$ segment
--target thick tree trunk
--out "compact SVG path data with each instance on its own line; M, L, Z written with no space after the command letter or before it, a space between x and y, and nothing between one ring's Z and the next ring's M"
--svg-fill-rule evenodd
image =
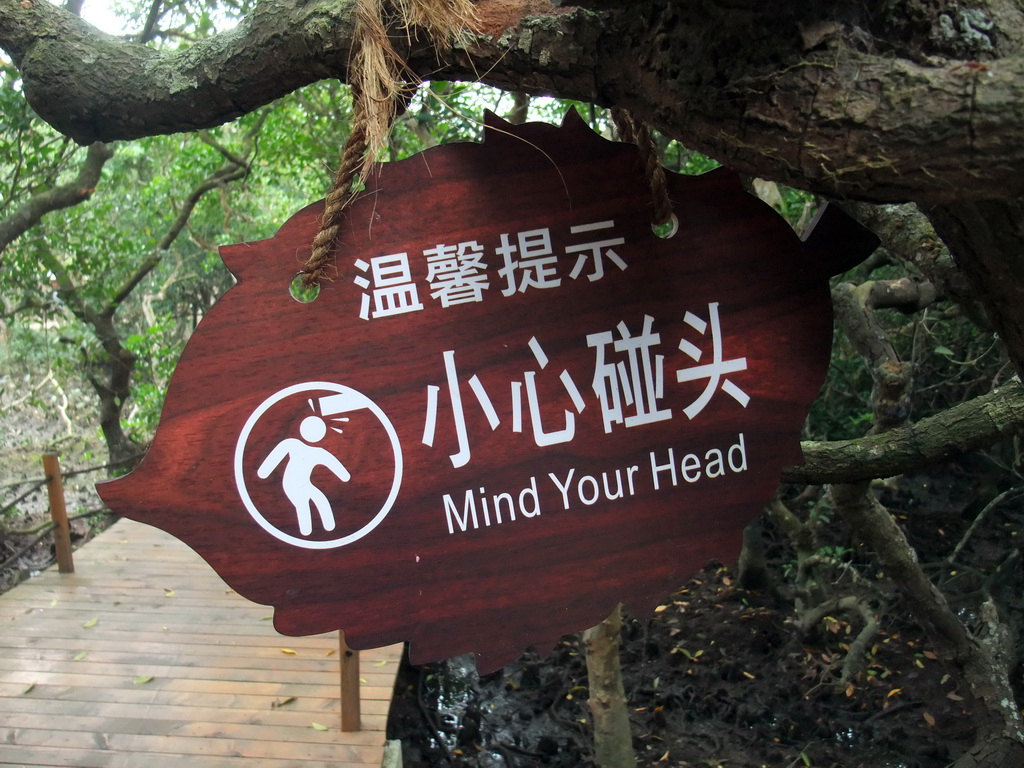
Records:
M964 201L932 208L928 213L937 231L949 246L957 262L973 284L1010 356L1019 375L1024 376L1024 204L1018 199L1003 201Z
M414 71L433 78L479 79L509 90L548 94L623 107L672 136L744 172L837 196L881 200L949 202L967 199L1016 198L1024 190L1024 11L1017 2L997 0L955 13L936 0L900 0L876 5L853 0L824 3L766 4L749 0L696 0L692 2L577 2L599 8L556 7L544 0L478 0L479 29L441 57L427 40L396 34L394 40ZM43 2L0 3L0 43L22 71L32 106L50 123L83 143L208 127L235 118L314 80L346 76L351 56L352 2L262 0L237 28L180 50L157 50L103 36L67 12Z

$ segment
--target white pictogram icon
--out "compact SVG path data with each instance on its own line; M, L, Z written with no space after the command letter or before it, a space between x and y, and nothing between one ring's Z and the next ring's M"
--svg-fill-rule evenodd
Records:
M236 485L244 506L259 526L279 540L302 548L323 549L339 547L353 542L368 534L382 522L394 504L401 485L403 465L401 449L396 431L387 416L379 406L360 392L345 386L328 382L307 382L285 388L267 398L250 416L241 431L235 450L234 467ZM393 460L394 472L392 483L383 502L368 521L356 530L343 526L343 514L314 479L314 471L323 466L336 483L349 483L358 472L357 467L346 466L341 459L322 445L329 428L341 435L340 425L350 421L349 417L360 411L369 412L387 436L392 456L375 456L376 462ZM249 486L262 481L280 489L279 493L293 506L301 536L296 536L271 521L254 500ZM296 431L294 421L282 429L275 417L260 422L273 408L294 398L305 402L313 413L302 418ZM312 513L315 508L323 532L349 531L332 539L310 538L315 532Z
M336 523L331 504L322 491L313 484L311 477L313 470L318 466L324 466L343 482L348 482L351 477L344 465L330 452L313 444L320 442L327 433L327 426L323 419L316 415L303 418L299 430L302 440L290 437L281 441L263 461L257 472L259 478L266 479L281 463L285 462L282 483L283 491L295 508L301 533L306 536L312 534L311 506L315 506L325 531L334 531Z

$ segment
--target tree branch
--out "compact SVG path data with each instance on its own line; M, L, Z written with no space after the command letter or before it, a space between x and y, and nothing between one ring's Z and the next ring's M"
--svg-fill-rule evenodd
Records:
M984 631L972 637L949 605L944 595L928 578L921 567L916 553L891 515L874 497L866 483L851 485L833 485L830 490L837 510L849 523L858 537L874 550L882 567L907 599L906 604L916 621L921 625L945 662L950 663L963 675L979 705L973 713L978 729L975 747L953 764L955 768L1019 765L1024 757L1024 736L1010 678L1011 658L1006 628L1001 625L994 605L990 601L983 605L981 613L985 624Z
M226 159L225 163L201 182L190 192L178 214L153 251L139 266L111 298L103 312L104 316L112 317L120 305L143 279L160 264L165 254L186 226L195 208L204 195L215 189L222 189L231 183L246 178L251 170L251 156L255 150L257 138L267 118L267 113L263 112L243 137L241 155L237 154L222 145L204 132L200 134L200 139L220 152Z
M529 94L544 93L623 107L672 136L745 172L840 197L941 203L966 198L1019 197L1024 191L1024 55L1020 55L1024 10L1016 4L987 5L993 40L984 51L965 39L943 37L938 10L917 27L891 23L893 18L914 17L906 0L879 7L853 0L779 7L743 0L645 3L641 14L632 2L601 3L602 11L554 6L545 0L478 0L481 33L468 36L442 57L425 41L397 34L394 41L414 72L431 78L474 79ZM347 77L353 24L351 0L264 0L235 28L181 50L159 51L104 35L47 2L0 4L0 42L22 71L32 106L51 124L81 142L198 129L231 120L312 81Z
M90 146L76 178L72 182L54 188L34 196L22 205L12 214L0 222L0 253L18 237L40 221L47 213L76 205L90 198L99 182L104 164L114 155L113 149L107 144L96 142Z
M973 450L987 447L1002 437L1010 436L1024 428L1024 389L1018 379L985 395L953 407L913 425L858 439L832 442L803 442L804 465L785 469L781 477L784 482L813 484L846 483L892 476L918 470Z
M153 39L156 29L156 25L162 14L161 12L162 0L152 0L145 23L136 40L139 43L146 43Z
M958 267L949 249L937 235L930 221L914 204L877 206L865 203L845 203L842 208L879 237L892 257L912 270L918 271L934 285L941 296L957 304L973 322L983 328L990 328L991 324L967 277Z

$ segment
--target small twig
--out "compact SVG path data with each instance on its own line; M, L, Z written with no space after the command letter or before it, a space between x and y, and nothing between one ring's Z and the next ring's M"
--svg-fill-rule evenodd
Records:
M921 706L920 702L915 702L903 701L890 706L885 709L874 714L867 718L864 722L865 726L872 724L882 718L891 715L904 709Z
M1024 495L1024 488L1016 487L1008 490L998 495L981 510L967 530L952 552L946 559L945 564L950 567L954 562L971 537L975 532L989 512L1006 500L1019 496Z
M40 481L37 481L27 490L0 510L0 516L5 514L30 495L38 490L49 482L51 478L47 477ZM21 481L17 485L23 484Z

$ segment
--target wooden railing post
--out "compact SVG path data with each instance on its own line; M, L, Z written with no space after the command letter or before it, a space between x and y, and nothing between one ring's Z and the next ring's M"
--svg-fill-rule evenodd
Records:
M339 632L340 679L341 692L341 730L346 732L361 731L361 724L360 679L359 668L359 651L348 648L343 632Z
M61 473L57 453L45 453L43 457L43 467L47 481L50 512L54 526L53 530L57 562L60 573L69 574L74 572L74 567L70 535L70 530L65 503Z

